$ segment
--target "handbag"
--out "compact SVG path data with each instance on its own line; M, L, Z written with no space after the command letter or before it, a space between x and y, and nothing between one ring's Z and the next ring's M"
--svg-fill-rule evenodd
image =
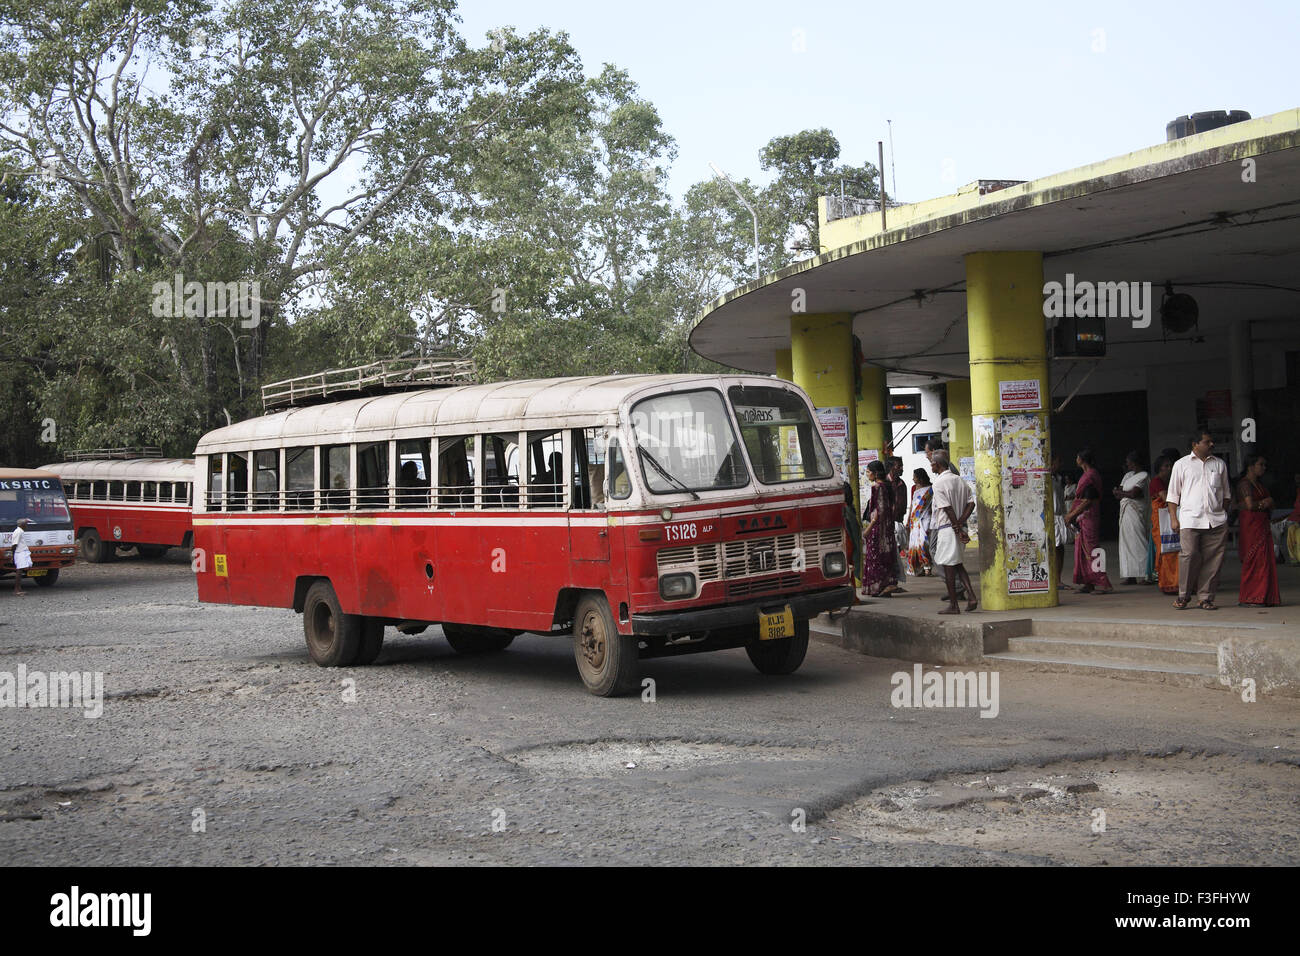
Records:
M1160 544L1161 554L1177 553L1181 551L1180 538L1180 533L1172 530L1171 516L1167 510L1162 509L1159 514Z

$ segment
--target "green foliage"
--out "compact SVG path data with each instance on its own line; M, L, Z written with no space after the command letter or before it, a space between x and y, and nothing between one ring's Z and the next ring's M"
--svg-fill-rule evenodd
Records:
M452 0L146 0L10 0L0 12L0 320L0 462L31 464L86 446L152 444L185 455L205 429L260 413L260 383L396 355L450 352L475 356L483 379L714 369L690 350L686 338L706 303L753 276L753 224L749 213L725 182L701 181L676 205L663 186L677 147L628 74L610 65L588 78L564 33L498 30L475 45L458 33ZM840 146L827 130L773 138L760 157L775 178L767 185L735 184L758 210L761 267L769 272L816 250L816 198L850 177L852 195L875 196L874 168L836 165ZM258 281L262 300L260 323L230 311L158 309L157 284L169 289L181 282ZM58 426L58 449L39 441L47 418Z

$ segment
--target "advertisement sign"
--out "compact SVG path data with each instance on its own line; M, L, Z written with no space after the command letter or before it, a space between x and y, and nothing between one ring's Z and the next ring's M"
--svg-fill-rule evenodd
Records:
M838 407L818 408L816 413L832 464L841 478L848 481L849 465L847 458L849 443L849 416L847 407Z
M1040 391L1040 382L1036 379L1029 380L999 381L999 393L1000 411L1021 411L1040 410L1042 407Z

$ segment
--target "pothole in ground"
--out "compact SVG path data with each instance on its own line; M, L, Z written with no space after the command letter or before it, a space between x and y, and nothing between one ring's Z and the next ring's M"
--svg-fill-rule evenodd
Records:
M505 754L505 758L522 767L540 772L591 777L628 776L638 773L687 770L704 765L820 759L825 756L803 748L756 744L657 740L653 741L612 741L578 742L541 746Z
M1013 769L998 773L956 775L934 782L917 781L881 788L827 814L822 823L829 828L875 843L952 845L1041 857L1054 862L1094 865L1248 864L1289 865L1300 863L1300 850L1294 838L1300 830L1300 768L1284 763L1261 764L1230 757L1179 754L1167 757L1131 757Z

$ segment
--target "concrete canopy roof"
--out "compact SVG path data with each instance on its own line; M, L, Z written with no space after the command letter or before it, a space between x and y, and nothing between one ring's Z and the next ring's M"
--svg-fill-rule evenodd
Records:
M1045 281L1063 281L1068 271L1081 281L1151 281L1156 311L1165 282L1193 296L1200 306L1199 339L1162 340L1159 314L1141 331L1118 319L1108 322L1108 364L1137 370L1154 363L1198 361L1226 354L1226 336L1234 320L1257 321L1256 338L1300 348L1300 117L1299 108L1206 132L984 195L961 196L928 216L908 220L889 211L901 224L736 288L712 304L697 320L689 341L698 354L733 367L764 373L775 372L775 350L789 348L793 290L804 289L807 313L850 312L868 362L888 369L890 385L914 385L969 376L963 254L978 251L1042 250ZM1243 182L1243 159L1255 159L1255 182Z

